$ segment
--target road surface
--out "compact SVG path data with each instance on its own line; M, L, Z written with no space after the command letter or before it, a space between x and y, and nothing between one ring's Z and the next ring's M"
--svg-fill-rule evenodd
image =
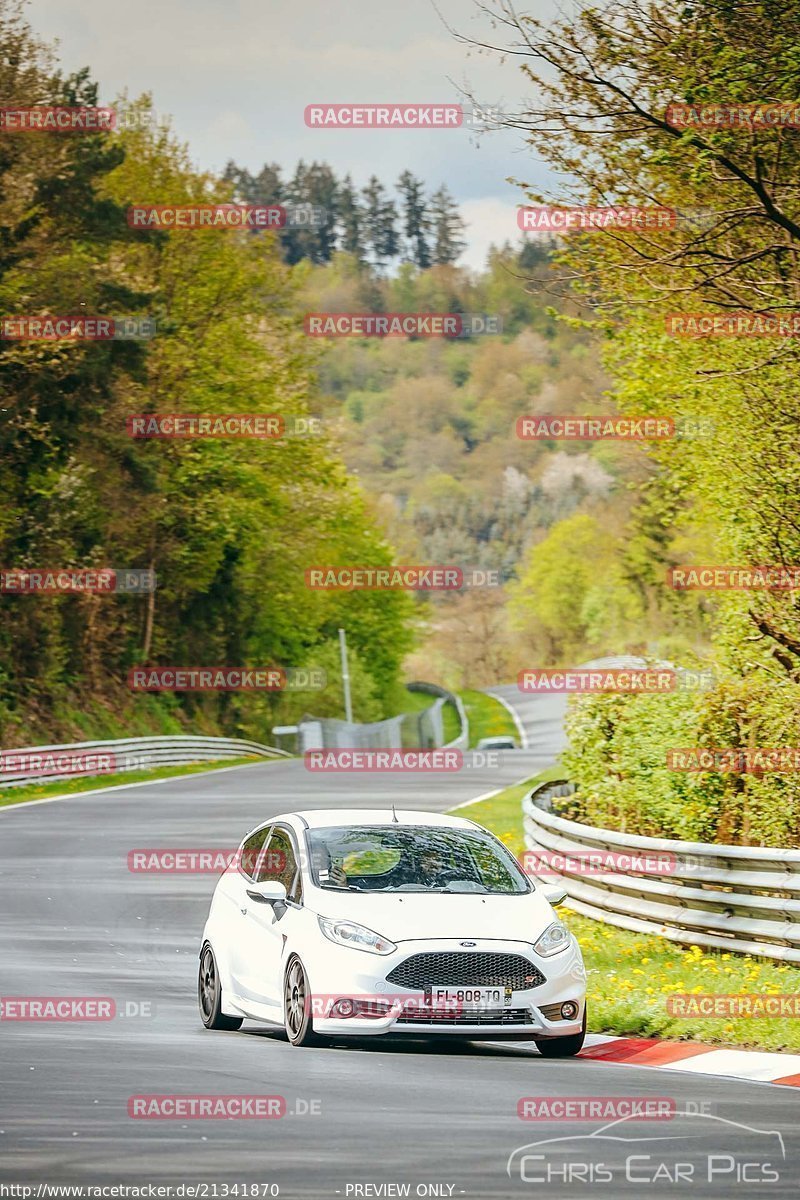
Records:
M86 1196L98 1185L165 1185L204 1184L201 1196L235 1195L234 1184L278 1185L280 1197L429 1195L470 1197L587 1195L586 1184L529 1184L505 1172L512 1151L539 1138L591 1133L599 1122L534 1125L517 1117L521 1097L673 1097L678 1106L704 1103L725 1120L783 1133L786 1156L779 1183L721 1186L715 1182L667 1186L594 1182L599 1195L784 1196L798 1194L797 1093L779 1087L578 1060L548 1062L530 1045L447 1044L368 1041L305 1049L292 1048L281 1034L246 1024L239 1033L209 1033L200 1024L194 999L199 939L216 876L133 874L127 868L128 851L146 847L234 847L251 826L289 808L389 805L441 811L532 774L550 761L563 742L560 699L528 698L518 706L530 749L502 755L501 767L468 767L451 775L323 775L308 772L300 761L278 761L0 810L0 989L4 996L109 996L123 1014L106 1023L0 1022L0 1198L6 1185L74 1184ZM130 1095L172 1094L285 1095L290 1114L279 1120L131 1120L126 1111ZM679 1137L658 1153L681 1158L686 1142ZM513 704L520 694L512 687L502 693Z

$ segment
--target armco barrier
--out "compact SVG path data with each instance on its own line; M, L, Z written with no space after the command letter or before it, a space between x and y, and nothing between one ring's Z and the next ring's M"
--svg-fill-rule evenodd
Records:
M469 746L469 723L463 703L460 697L438 685L420 681L414 681L406 685L407 691L427 693L438 698L437 711L440 715L444 703L450 702L456 710L460 721L461 731L457 738L446 744L448 748L452 747L466 750Z
M0 751L0 789L41 781L52 781L196 762L245 756L290 757L286 751L244 739L182 735L169 736L154 736L14 749ZM71 766L81 766L80 759L85 759L82 769L64 769L68 759Z
M676 942L766 957L794 963L800 962L800 851L710 844L644 837L594 827L557 817L552 811L552 799L575 790L570 784L563 781L541 785L523 800L525 843L530 851L544 850L574 857L572 863L565 861L561 873L528 871L531 876L566 889L571 910L605 923L641 933L656 934ZM575 854L595 849L655 856L670 856L670 873L643 870L635 874L607 872L588 874L580 870Z
M469 726L463 704L459 697L437 685L423 682L413 682L406 685L407 690L426 693L436 698L431 706L421 711L402 713L378 722L365 724L307 715L297 725L300 752L321 748L327 749L344 748L374 749L379 748L417 748L430 749L442 747L444 743L443 718L442 709L447 702L451 703L458 713L461 729L460 735L446 746L465 749L469 747Z

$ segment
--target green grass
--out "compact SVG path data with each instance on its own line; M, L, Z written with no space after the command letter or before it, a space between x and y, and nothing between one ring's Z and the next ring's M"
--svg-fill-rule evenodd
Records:
M403 691L399 711L408 713L419 712L431 707L435 703L436 697L430 693L407 691ZM459 737L461 732L461 726L457 711L450 702L446 702L442 708L444 742L448 743Z
M457 710L453 704L447 701L442 708L444 739L446 745L458 738L461 734L461 724Z
M475 747L480 738L494 736L513 736L518 744L519 740L519 733L509 711L495 698L482 692L471 690L464 690L459 693L465 707L469 723L470 737L470 747Z
M264 759L259 756L249 756L208 762L174 766L73 779L29 785L8 789L0 795L0 808L29 801L109 787L211 771L233 766L240 766L257 762L278 761L274 759Z
M424 692L409 691L402 689L399 694L398 703L398 712L405 713L420 712L430 707L435 701L436 697L428 693Z
M579 940L588 972L588 1010L590 1031L642 1037L651 1036L773 1051L800 1051L800 1018L682 1018L669 1016L666 998L672 994L742 994L763 996L800 993L800 968L750 956L703 950L696 946L684 946L653 935L641 935L598 922L568 911L565 904L559 910ZM523 784L505 790L496 796L459 809L457 815L466 816L491 829L518 857L525 851L521 801L526 792L541 782L561 777L560 768L554 768Z

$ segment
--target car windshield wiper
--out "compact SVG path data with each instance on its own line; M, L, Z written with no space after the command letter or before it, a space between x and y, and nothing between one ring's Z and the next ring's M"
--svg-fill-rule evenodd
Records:
M388 891L410 893L421 893L442 892L446 890L445 885L429 885L429 886L413 884L403 884L390 889L382 889Z
M348 884L344 886L325 882L321 882L319 886L327 890L332 890L342 892L352 891L363 892L368 890L353 884Z
M447 884L441 890L448 892L462 894L489 894L489 889L476 881L462 880L458 880Z

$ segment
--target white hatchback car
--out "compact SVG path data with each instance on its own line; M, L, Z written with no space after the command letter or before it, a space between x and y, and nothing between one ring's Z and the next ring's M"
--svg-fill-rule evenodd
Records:
M202 1020L209 1029L239 1029L244 1018L284 1026L292 1044L307 1045L319 1035L447 1035L473 1039L533 1039L546 1057L578 1054L586 1035L585 972L578 943L552 910L565 894L533 885L503 843L471 820L415 811L317 810L276 816L246 836L236 860L218 882L201 942L198 993Z

